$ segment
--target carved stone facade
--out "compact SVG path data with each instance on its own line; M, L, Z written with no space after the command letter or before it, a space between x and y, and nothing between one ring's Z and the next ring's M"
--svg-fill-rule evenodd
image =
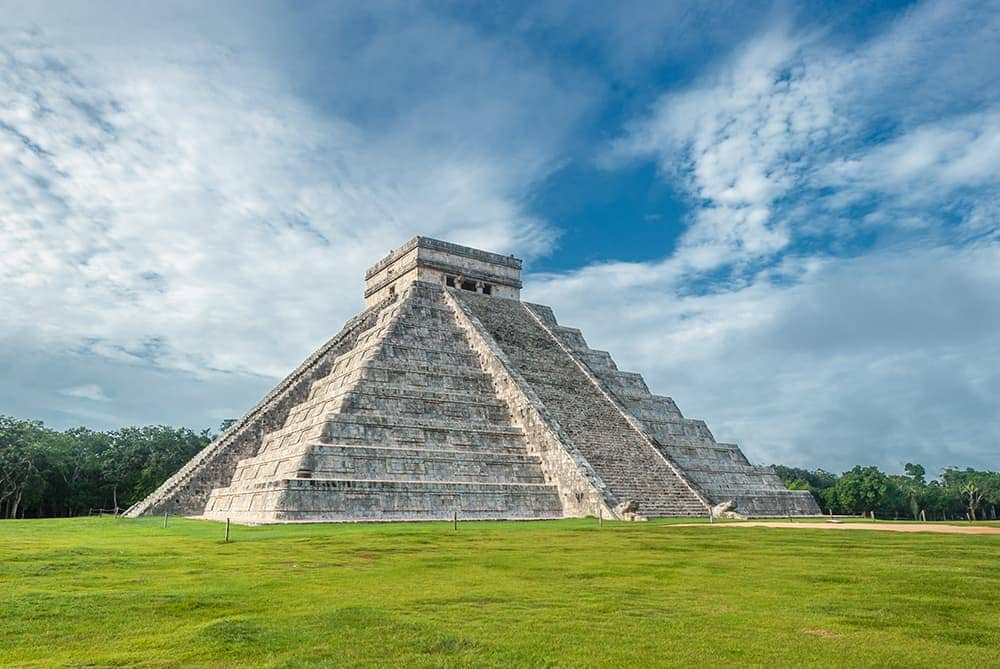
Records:
M548 307L519 302L521 260L416 236L366 272L366 310L283 381L268 396L151 495L128 511L130 516L164 512L250 523L449 519L528 519L591 515L612 518L707 515L711 506L732 501L740 514L752 516L807 515L820 513L808 492L788 491L771 469L751 466L736 445L716 443L704 422L684 418L671 399L650 394L640 375L619 371L608 353L590 349L578 330L560 326Z

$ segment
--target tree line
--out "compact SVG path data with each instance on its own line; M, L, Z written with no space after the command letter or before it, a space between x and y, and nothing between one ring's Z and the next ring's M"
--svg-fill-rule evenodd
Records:
M946 468L941 472L939 480L927 480L927 472L921 464L906 463L903 475L887 474L873 466L856 466L840 476L823 470L810 470L774 465L774 469L790 489L809 490L825 513L868 516L873 513L878 517L887 518L939 520L950 519L996 519L1000 508L1000 473L970 469Z
M35 518L85 515L96 509L124 509L145 497L211 441L215 435L208 430L196 433L188 429L163 426L130 427L103 432L80 427L59 431L46 427L42 422L22 420L0 415L0 518Z
M41 423L0 415L0 518L33 518L83 515L97 509L124 509L145 497L217 436L209 429L198 433L188 429L162 426L131 427L102 432L80 427L57 432ZM938 480L928 480L924 466L907 463L904 474L887 474L875 467L858 466L840 475L818 470L773 466L789 488L811 491L824 513L858 515L875 513L878 517L919 519L996 518L1000 507L1000 473L956 468L945 469Z

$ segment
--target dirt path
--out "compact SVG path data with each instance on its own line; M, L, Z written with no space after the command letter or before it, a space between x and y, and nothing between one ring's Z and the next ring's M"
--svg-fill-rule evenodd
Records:
M882 522L866 523L795 522L791 523L749 521L745 522L719 523L712 526L723 527L761 527L791 529L857 530L891 531L900 532L923 532L969 534L995 534L1000 535L1000 527L970 525L920 524ZM672 525L672 527L686 526L690 527L696 524L685 524L681 525Z

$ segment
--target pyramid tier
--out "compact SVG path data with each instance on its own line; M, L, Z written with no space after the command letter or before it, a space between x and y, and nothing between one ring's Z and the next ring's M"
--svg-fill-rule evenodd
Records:
M507 406L494 397L485 397L474 393L440 392L417 387L403 388L390 388L370 383L361 383L345 395L341 407L342 412L358 415L392 415L404 417L435 416L470 423L483 423L493 425L510 425L510 415Z
M520 453L510 453L329 444L312 444L303 452L273 453L243 460L238 466L230 487L235 488L264 479L304 478L319 479L396 480L484 483L545 483L538 458Z
M381 521L406 521L451 520L455 514L462 520L541 519L562 517L562 508L556 488L548 485L507 483L452 483L425 481L320 479L280 479L256 482L249 490L228 488L214 491L204 515L208 519L228 519L249 524L279 522L329 522L350 520Z
M520 428L431 418L422 419L387 416L352 414L334 414L327 417L326 426L321 442L325 443L381 445L407 447L438 448L449 450L465 450L485 452L525 452L524 436Z

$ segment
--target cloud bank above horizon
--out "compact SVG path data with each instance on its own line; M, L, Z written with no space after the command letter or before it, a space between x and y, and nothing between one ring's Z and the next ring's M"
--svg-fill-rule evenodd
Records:
M752 460L840 470L854 464L998 467L1000 381L1000 78L995 69L1000 10L994 3L923 2L874 16L817 4L809 9L669 8L637 2L618 12L590 4L586 17L567 14L559 3L513 5L493 12L461 6L306 9L265 5L200 9L182 2L154 9L109 3L91 9L6 7L0 50L0 272L1 411L65 426L167 422L202 428L240 413L360 308L363 268L415 233L526 257L526 298L551 304L562 322L582 328L592 345L610 350L622 367L642 372L654 391L672 395L686 414L706 419L720 439L739 442ZM550 202L580 193L562 185L571 170L588 170L613 204L617 178L648 167L674 196L670 215L651 205L641 220L552 220L540 213ZM603 243L586 231L655 225L662 247L574 261L566 249Z

